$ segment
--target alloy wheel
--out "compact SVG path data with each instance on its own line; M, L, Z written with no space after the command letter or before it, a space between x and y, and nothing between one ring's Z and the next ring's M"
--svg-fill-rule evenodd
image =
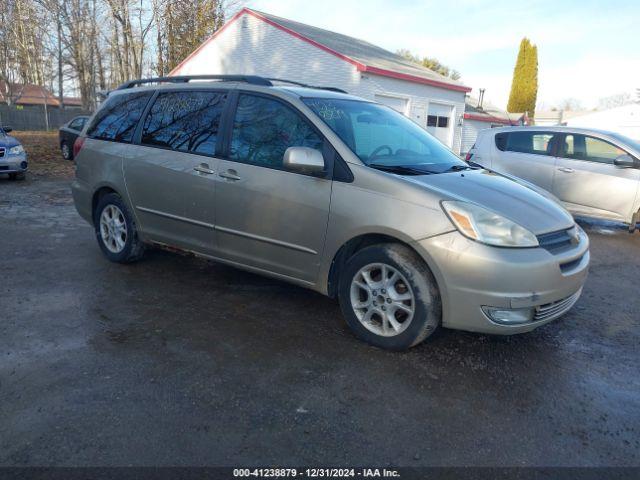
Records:
M398 335L408 328L414 316L416 304L414 294L410 285L402 273L393 266L383 263L372 263L361 268L352 279L350 290L351 305L356 316L365 328L377 335L388 337Z
M121 252L125 247L127 239L127 227L124 215L118 207L112 204L108 204L103 210L100 217L100 234L103 242L109 251L116 254Z

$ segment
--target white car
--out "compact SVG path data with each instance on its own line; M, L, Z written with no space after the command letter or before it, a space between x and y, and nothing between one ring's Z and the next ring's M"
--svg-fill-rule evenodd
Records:
M564 127L505 127L481 130L474 145L465 158L469 162L474 162L497 172L515 176L534 184L550 192L561 201L568 210L575 215L623 222L630 225L630 231L634 231L640 218L640 143L616 133L595 130Z

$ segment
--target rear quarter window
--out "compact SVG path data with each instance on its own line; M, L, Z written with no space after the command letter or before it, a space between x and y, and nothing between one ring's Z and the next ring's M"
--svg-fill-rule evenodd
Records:
M496 135L495 138L496 146L499 150L504 151L542 155L549 155L552 141L554 134L546 132L515 131L513 132L503 132Z
M145 91L133 93L114 95L108 99L97 113L91 125L87 131L87 135L92 138L120 142L128 143L132 141L134 132L137 124L140 119L148 101L152 97L153 91Z

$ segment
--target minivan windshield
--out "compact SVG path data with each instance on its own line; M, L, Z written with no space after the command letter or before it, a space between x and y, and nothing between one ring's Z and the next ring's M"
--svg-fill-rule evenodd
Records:
M318 117L332 129L358 157L363 163L371 167L406 175L418 175L440 173L463 170L471 167L460 159L439 141L406 117L386 106L365 101L323 98L304 98L305 104L311 108Z

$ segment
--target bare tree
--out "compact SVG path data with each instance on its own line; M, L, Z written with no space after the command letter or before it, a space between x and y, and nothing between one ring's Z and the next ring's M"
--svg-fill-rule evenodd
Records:
M625 105L634 102L633 96L629 93L620 93L612 96L604 97L599 99L597 109L601 110L613 108Z

